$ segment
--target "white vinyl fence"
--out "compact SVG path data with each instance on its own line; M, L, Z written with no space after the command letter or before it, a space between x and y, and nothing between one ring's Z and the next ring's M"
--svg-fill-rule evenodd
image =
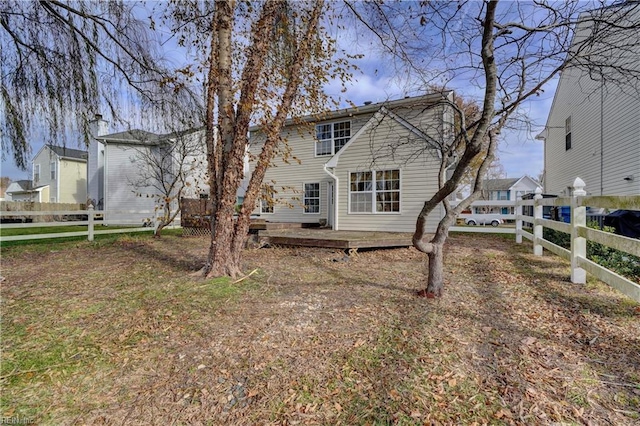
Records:
M580 178L576 178L573 185L573 196L569 197L549 198L542 198L541 191L537 190L534 200L518 200L516 204L516 243L522 243L523 237L532 241L534 254L538 256L543 256L543 248L571 262L571 282L576 283L586 283L586 271L633 299L640 302L640 285L601 266L587 258L587 240L591 241L640 257L640 240L593 229L587 227L586 214L587 207L613 209L640 210L640 196L586 196L585 183ZM542 218L543 206L570 206L570 224ZM569 234L571 239L571 247L569 251L543 238L543 227L552 229ZM533 206L533 217L522 215L522 206ZM523 229L523 222L533 223L533 233L528 232Z
M107 211L95 210L90 206L88 210L48 211L0 211L0 218L20 218L25 222L17 223L4 223L0 225L1 229L20 229L65 226L87 226L86 230L70 232L62 232L42 234L31 234L7 236L0 236L0 242L70 237L87 236L88 241L93 241L95 235L154 231L155 219L155 211ZM148 222L135 221L138 225L123 227L120 226L131 225L132 221L121 220L123 219L105 221L104 218L110 216L118 218L127 217L127 214L137 218L142 215L149 218ZM116 229L95 229L96 225L118 226ZM48 216L47 222L37 221L40 216ZM71 218L86 217L86 220L67 220Z

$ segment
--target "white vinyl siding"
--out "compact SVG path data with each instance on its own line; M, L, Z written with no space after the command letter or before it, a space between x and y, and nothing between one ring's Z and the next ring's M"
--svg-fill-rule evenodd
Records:
M286 162L280 155L272 160L273 166L268 169L264 178L264 182L274 186L276 192L275 197L274 212L267 217L269 221L285 222L316 223L328 219L328 192L329 184L332 180L328 174L324 172L323 167L331 156L315 156L316 133L315 122L307 125L293 126L284 129L282 135L287 141L290 152L289 157ZM307 214L304 207L303 183L320 183L320 214ZM350 117L351 133L355 134L369 119L373 113ZM260 152L263 135L258 132L251 132L251 152L255 154ZM250 172L254 172L255 162L250 162ZM253 214L260 215L260 206L257 207Z
M142 160L136 159L136 151L130 145L107 143L105 147L105 186L104 209L110 211L105 218L109 224L124 224L141 225L143 221L153 218L157 191L151 187L134 187L132 183L137 180L139 169L142 165L137 163ZM134 211L140 213L124 213L124 211ZM147 147L138 147L138 149L151 149ZM123 211L123 213L114 213L114 211Z
M408 160L411 153L416 154L408 144L396 150L396 158L386 155L372 163L372 155L379 152L386 152L385 148L397 141L410 138L410 131L391 118L385 117L381 122L377 123L354 140L345 151L341 153L335 172L339 179L338 203L340 207L338 215L338 225L340 230L415 232L416 220L424 204L437 190L437 175L440 160L434 151L426 150ZM356 207L351 203L351 213L347 209L351 201L350 180L352 173L363 172L388 171L399 170L397 183L399 190L392 189L396 179L389 179L390 186L386 186L390 192L384 192L385 185L380 185L381 194L388 193L398 194L397 204L399 211L385 214L359 214L354 211ZM436 129L439 122L438 108L429 110L429 117L421 117L426 129ZM443 213L442 207L438 206L427 218L428 229L433 233ZM385 205L392 207L396 201L389 199L395 196L380 196L382 204L370 204L372 213L374 209L383 210ZM363 200L362 205L369 201L365 185L360 185ZM371 179L375 181L375 176L371 173ZM434 137L438 136L434 130Z
M586 185L587 195L640 195L640 133L637 126L640 121L640 103L634 88L620 87L618 82L627 80L615 75L609 75L609 81L604 83L585 72L569 67L562 71L547 123L545 146L545 193L561 195L568 195L567 187L571 187L576 177L583 179ZM640 70L640 63L637 59L640 54L640 42L633 42L635 47L621 52L608 48L617 44L615 39L605 41L608 54L606 61L611 66L621 65ZM567 120L571 116L571 149L566 150ZM636 9L627 19L638 22L640 11ZM634 181L626 181L625 176L635 175ZM633 37L640 41L640 33L636 32ZM619 32L613 31L611 37L616 37Z

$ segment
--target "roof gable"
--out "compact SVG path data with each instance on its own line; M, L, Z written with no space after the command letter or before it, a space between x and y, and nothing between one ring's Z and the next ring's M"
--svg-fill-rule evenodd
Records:
M62 157L80 160L86 160L87 156L87 151L58 146L50 145L46 145L50 150L60 157Z
M338 162L340 155L344 152L364 133L372 127L386 118L393 120L406 129L417 136L425 140L430 138L422 132L422 131L398 115L388 109L383 105L349 140L326 164L326 167L337 167ZM437 149L438 156L441 158L442 153Z

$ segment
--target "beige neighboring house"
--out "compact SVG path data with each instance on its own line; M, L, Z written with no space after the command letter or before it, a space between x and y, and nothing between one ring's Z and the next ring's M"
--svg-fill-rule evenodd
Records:
M10 183L6 190L6 194L5 201L18 201L41 202L49 202L49 197L50 189L49 185L34 187L32 180L18 180Z
M264 195L255 213L267 221L314 223L326 224L335 230L414 232L417 217L424 204L437 190L440 152L433 146L449 142L453 134L453 112L449 103L453 100L453 92L448 91L374 104L368 102L361 106L327 113L320 119L315 115L288 121L282 132L290 150L287 162L280 157L275 158L264 179ZM259 154L264 138L259 127L252 127L250 151ZM444 212L441 205L428 218L428 227L433 233ZM250 162L251 171L256 166Z
M33 168L32 183L34 188L49 186L48 197L41 197L40 202L63 203L85 203L87 199L87 152L80 150L50 145L44 145L33 159Z
M640 32L621 35L627 39L632 38L631 43L624 41L623 46L636 45L633 49L614 49L607 46L616 46L617 33L610 34L603 39L606 55L602 60L606 72L611 68L610 80L604 82L587 71L571 66L562 71L545 129L537 138L544 140L544 193L564 196L570 195L574 179L579 176L586 184L586 190L589 195L640 195L640 133L637 128L640 121L640 81L623 76L616 78L615 69L619 67L640 71ZM631 14L623 19L640 20L640 8L637 2L630 2L625 5L610 8L611 13L624 13L630 10ZM575 37L579 42L581 34L593 32L593 28L582 28ZM581 55L590 55L589 49L582 49Z

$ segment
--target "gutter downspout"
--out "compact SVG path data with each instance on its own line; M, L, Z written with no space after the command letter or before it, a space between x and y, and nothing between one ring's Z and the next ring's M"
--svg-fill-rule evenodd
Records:
M334 200L333 206L334 208L333 217L332 230L339 230L338 223L338 208L339 204L338 200L339 188L339 181L338 177L328 170L327 165L328 164L324 164L323 167L324 172L331 177L334 181Z

